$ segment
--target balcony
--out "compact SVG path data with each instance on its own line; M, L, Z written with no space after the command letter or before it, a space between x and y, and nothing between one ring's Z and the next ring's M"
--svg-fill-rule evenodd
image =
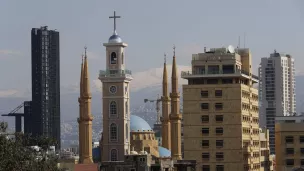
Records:
M132 74L131 70L100 70L99 73L99 79L108 78L122 78L120 77L132 79Z
M250 76L249 72L242 70L234 70L236 71L228 70L219 70L217 71L198 71L200 72L182 71L181 73L181 77L185 79L193 78L197 78L210 77L210 78L214 77L241 77L241 76L245 77L249 79L250 77ZM258 82L259 78L258 76L252 74L251 76L253 81L256 82Z

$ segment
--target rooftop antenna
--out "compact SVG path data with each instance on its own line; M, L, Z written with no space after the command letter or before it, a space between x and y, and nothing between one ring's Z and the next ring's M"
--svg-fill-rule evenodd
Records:
M238 36L238 44L237 48L240 48L240 42L241 44L240 37L241 36Z
M244 49L246 46L246 33L244 31Z

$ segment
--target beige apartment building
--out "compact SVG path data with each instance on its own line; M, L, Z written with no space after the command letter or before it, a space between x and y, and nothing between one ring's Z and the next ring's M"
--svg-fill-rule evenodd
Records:
M249 49L245 48L239 49L234 49L231 45L227 48L214 48L204 52L192 55L192 71L185 71L181 73L181 77L188 80L188 85L183 85L183 104L184 138L184 160L197 160L197 170L208 171L233 171L248 170L253 171L258 170L262 170L261 165L260 137L259 120L258 90L252 86L258 82L258 77L252 74L251 54Z
M284 116L280 117L276 117L275 134L275 139L276 161L276 171L290 171L296 168L303 167L304 169L304 125L303 120L304 122L304 116Z

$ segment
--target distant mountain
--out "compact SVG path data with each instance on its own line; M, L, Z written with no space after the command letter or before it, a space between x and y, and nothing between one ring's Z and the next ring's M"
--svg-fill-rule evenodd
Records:
M131 111L140 115L149 112L155 112L155 103L144 103L144 99L149 99L153 100L157 99L158 95L161 96L162 90L161 84L162 82L162 76L163 68L159 67L142 72L138 72L133 74L134 79L131 83L130 88L131 92L130 97ZM78 102L79 90L78 85L74 85L69 87L61 87L61 109L62 121L76 121L79 114L78 110L79 106ZM101 116L102 108L102 93L101 82L98 80L93 80L91 84L92 86L92 111L93 115L97 116ZM30 100L29 95L25 97L0 97L0 113L4 113L8 112L16 107L24 101ZM304 85L304 76L296 76L296 88L297 108L297 112L304 111L304 93L303 89ZM167 65L168 72L168 76L169 86L171 83L171 65ZM14 125L14 121L13 118L9 119L9 118L0 116L0 120L5 120L9 121L10 125ZM190 70L190 66L178 66L179 71L185 71ZM186 80L180 78L179 83L181 92L181 85L186 84ZM154 114L153 118L154 116L156 119L156 114Z

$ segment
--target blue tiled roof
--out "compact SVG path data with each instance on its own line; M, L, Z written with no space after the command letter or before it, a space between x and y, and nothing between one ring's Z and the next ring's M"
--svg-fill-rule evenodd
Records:
M136 131L140 130L138 131L148 130L152 130L152 129L148 123L143 119L140 117L133 115L131 115L130 118L130 130L132 131Z
M159 146L158 149L160 158L161 157L171 157L171 151L163 147Z

